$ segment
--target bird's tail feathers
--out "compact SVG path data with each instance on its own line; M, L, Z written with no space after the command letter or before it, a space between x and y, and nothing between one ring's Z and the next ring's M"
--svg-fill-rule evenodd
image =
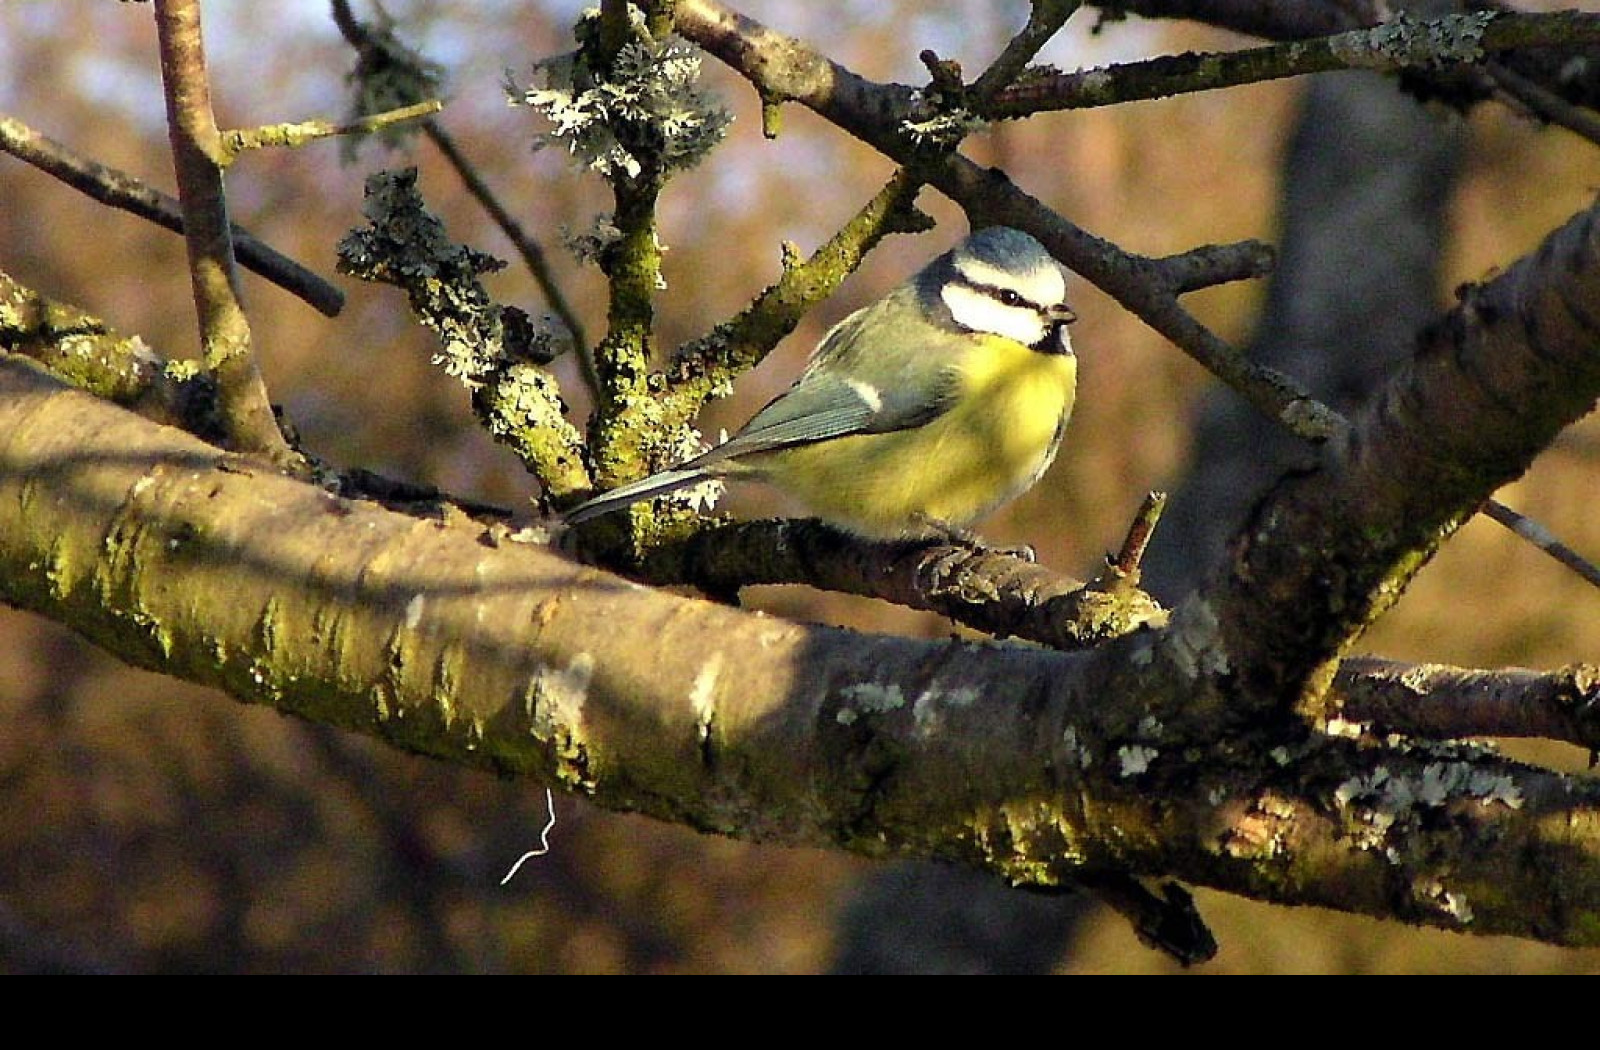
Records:
M701 482L711 475L703 469L675 469L661 472L604 493L576 507L563 518L564 524L570 527L647 499L667 494Z

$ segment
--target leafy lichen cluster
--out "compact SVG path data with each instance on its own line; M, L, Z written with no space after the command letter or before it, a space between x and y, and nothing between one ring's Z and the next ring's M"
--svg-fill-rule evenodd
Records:
M418 318L438 335L441 347L432 360L474 393L474 403L491 433L514 449L551 492L559 495L587 487L578 431L566 420L557 382L534 362L548 361L567 334L548 323L537 323L521 310L494 303L478 279L505 266L500 260L450 240L441 222L426 209L416 186L417 172L412 170L377 173L368 178L364 211L370 225L347 234L338 246L340 270L362 279L395 285L405 291Z
M587 47L537 62L533 69L539 84L520 88L508 75L507 88L512 104L530 106L546 118L553 128L536 139L536 148L562 144L580 166L612 179L621 176L636 180L657 162L664 173L694 167L724 137L733 117L699 88L700 56L677 37L656 41L641 33L621 46L607 69L597 68L596 51ZM590 40L597 31L598 15L579 21L579 41Z

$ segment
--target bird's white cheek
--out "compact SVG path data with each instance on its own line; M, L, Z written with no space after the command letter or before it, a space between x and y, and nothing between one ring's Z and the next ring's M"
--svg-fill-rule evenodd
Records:
M1006 336L1030 347L1045 336L1045 326L1036 310L1026 306L1016 307L1004 305L989 295L963 284L951 283L941 289L941 296L956 322L968 330Z

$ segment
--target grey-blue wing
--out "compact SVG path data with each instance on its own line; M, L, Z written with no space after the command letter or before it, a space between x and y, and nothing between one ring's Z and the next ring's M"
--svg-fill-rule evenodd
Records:
M820 342L808 366L790 388L765 406L731 440L686 464L699 468L753 453L861 433L885 433L924 425L949 409L958 391L959 377L954 366L970 348L965 336L919 322L925 315L916 286L907 285L842 320ZM908 325L920 333L913 344L907 340Z
M949 410L957 386L955 374L943 371L916 389L884 390L863 380L848 379L812 370L758 413L730 440L692 460L688 466L703 467L744 455L860 433L883 433L921 426Z

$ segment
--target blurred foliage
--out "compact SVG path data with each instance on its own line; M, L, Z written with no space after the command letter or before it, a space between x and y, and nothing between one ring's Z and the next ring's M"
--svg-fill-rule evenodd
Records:
M399 754L117 664L36 617L5 613L0 679L0 970L236 971L809 972L829 965L834 921L869 864L847 856L727 842L558 798L552 848L503 889L498 880L545 823L543 791ZM1001 125L967 148L1091 231L1148 254L1273 233L1277 166L1296 86L1278 84ZM251 276L245 289L271 392L317 454L508 505L524 505L534 489L515 461L477 430L460 387L427 363L435 348L391 290L343 281L350 305L334 322ZM776 143L762 139L757 100L712 62L706 80L736 116L728 141L702 166L676 180L662 203L668 289L660 304L661 346L701 334L778 274L781 239L810 250L883 183L885 161L792 106ZM1034 543L1046 565L1083 575L1114 545L1146 489L1169 485L1186 452L1186 420L1208 377L1102 295L1079 284L1080 405L1058 465L1033 494L985 525L991 541ZM597 331L605 309L601 279L559 250L561 228L585 229L608 196L596 178L575 176L557 151L531 152L540 131L526 111L506 108L501 80L569 46L574 3L388 1L410 42L447 70L453 96L441 119L523 224L548 247L558 280ZM0 107L103 161L171 187L149 8L64 0L0 5ZM1600 594L1482 520L1454 539L1367 643L1381 655L1476 664L1561 665L1600 653ZM0 157L0 264L36 288L95 312L174 356L192 356L196 342L180 238L99 206L6 157ZM1439 933L1200 895L1223 951L1204 971L1577 971L1597 968L1600 954ZM436 154L418 139L403 156L369 143L345 166L335 145L248 156L229 173L234 217L272 244L329 275L338 236L358 222L365 173L416 162L424 192L456 238L511 260L515 255ZM1454 281L1475 279L1516 257L1593 196L1600 158L1570 137L1489 107L1477 115L1449 270ZM355 60L317 0L208 6L208 35L220 119L240 125L344 113L344 77ZM744 7L869 77L921 82L920 48L979 70L1024 16L1024 3L891 3ZM894 239L704 422L707 434L736 423L784 386L825 328L949 244L965 229L952 206L928 194L922 203L945 225L931 237ZM1600 521L1587 511L1600 427L1580 426L1504 496L1579 548L1600 556ZM1065 67L1237 41L1196 28L1122 22L1093 37L1082 18L1041 57ZM796 589L763 589L758 601L786 615L934 637L952 629L939 619ZM1166 970L1115 918L1100 918L1069 951L1067 972ZM1246 338L1261 288L1232 285L1194 297L1200 316L1229 338ZM502 301L541 311L536 283L516 265L491 280ZM739 492L729 506L743 513L775 509L765 493ZM569 361L558 368L575 413L588 409Z

